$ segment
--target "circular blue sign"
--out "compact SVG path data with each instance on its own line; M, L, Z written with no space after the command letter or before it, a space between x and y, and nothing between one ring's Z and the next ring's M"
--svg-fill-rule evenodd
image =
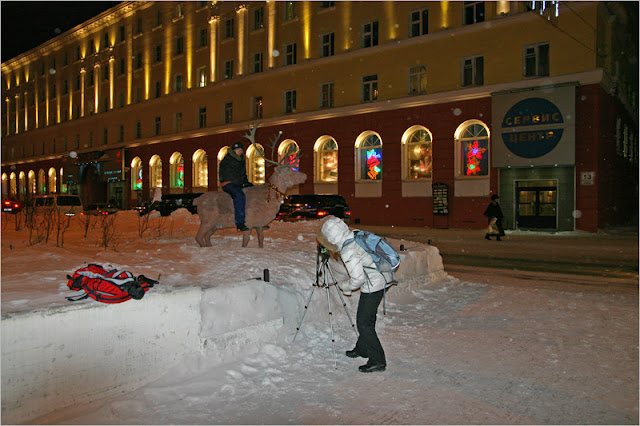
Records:
M546 155L556 147L562 138L564 127L564 120L562 114L555 104L543 98L528 98L517 103L509 109L503 119L502 126L502 136L504 144L511 152L520 157L527 158L537 158Z

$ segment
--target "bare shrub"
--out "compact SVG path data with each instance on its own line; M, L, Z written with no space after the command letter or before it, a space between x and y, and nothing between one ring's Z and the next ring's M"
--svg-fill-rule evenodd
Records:
M56 239L56 247L63 247L64 243L64 236L71 223L71 217L56 209L54 219L55 219Z
M86 238L89 230L94 228L95 226L95 222L92 215L91 215L84 214L79 216L79 222L81 226L84 231L84 238Z
M149 213L142 216L138 215L138 232L139 238L142 238L144 233L149 229L150 225L150 213Z
M116 214L110 215L103 215L99 216L98 223L98 227L100 231L99 240L99 245L106 248L110 246L113 246L114 238L116 231L116 219L115 221Z

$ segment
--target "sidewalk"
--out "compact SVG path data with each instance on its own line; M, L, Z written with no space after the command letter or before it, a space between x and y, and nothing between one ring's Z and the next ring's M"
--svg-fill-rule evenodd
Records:
M386 237L434 245L440 250L446 270L450 272L452 265L460 265L521 270L607 276L622 278L635 279L637 285L639 247L637 230L623 229L615 229L607 232L589 233L581 231L550 233L523 231L507 231L501 242L484 240L484 230L448 229L439 229L411 227L360 226L359 229L366 229Z

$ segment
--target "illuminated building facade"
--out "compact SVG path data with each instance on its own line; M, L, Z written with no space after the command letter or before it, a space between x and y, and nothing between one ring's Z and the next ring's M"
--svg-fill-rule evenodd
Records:
M79 193L85 202L114 200L124 209L151 198L158 187L164 193L218 191L217 167L227 150L252 124L261 123L257 136L269 156L269 139L282 130L281 142L274 155L279 160L301 151L298 167L310 177L295 193L340 193L350 204L353 224L443 227L480 229L487 224L482 214L492 193L500 193L506 229L587 230L638 222L638 45L631 19L622 2L323 2L125 2L27 52L2 64L2 197L26 198L43 192ZM270 172L251 146L247 151L249 180L261 184Z

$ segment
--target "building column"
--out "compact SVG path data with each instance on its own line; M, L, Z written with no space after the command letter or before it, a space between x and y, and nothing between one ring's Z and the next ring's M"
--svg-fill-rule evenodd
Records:
M24 132L28 131L28 91L25 90L23 97L24 101Z
M15 119L15 134L19 134L19 123L20 115L19 117L20 101L20 95L16 93L15 98L15 106L16 110Z
M99 89L101 80L100 77L100 65L101 64L97 63L94 66L94 112L96 115L99 111Z
M238 32L237 55L237 70L236 72L238 76L244 75L246 71L246 63L247 38L247 24L246 20L247 14L247 8L245 4L241 4L236 10L238 19Z
M39 103L40 101L39 96L39 92L38 77L36 77L34 72L34 93L35 115L35 129L39 128Z
M6 129L6 135L8 136L11 134L10 129L11 124L10 111L10 98L8 97L7 96L5 100L6 104L6 109L7 115L6 124L7 122Z
M115 60L114 56L110 56L109 61L109 91L110 89L109 98L109 108L112 110L114 107L114 92L115 88L114 84L115 80L115 75L114 70L115 64Z
M270 1L265 4L267 4L267 17L268 21L267 28L267 48L268 68L275 68L275 59L273 53L275 49L276 39L276 24L277 2Z
M219 20L219 16L211 16L209 20L210 28L210 82L216 82L216 68L217 60L216 62L217 48L217 29Z
M80 71L81 76L80 89L81 90L80 97L80 117L84 117L85 115L85 83L86 71L84 67L82 67Z

